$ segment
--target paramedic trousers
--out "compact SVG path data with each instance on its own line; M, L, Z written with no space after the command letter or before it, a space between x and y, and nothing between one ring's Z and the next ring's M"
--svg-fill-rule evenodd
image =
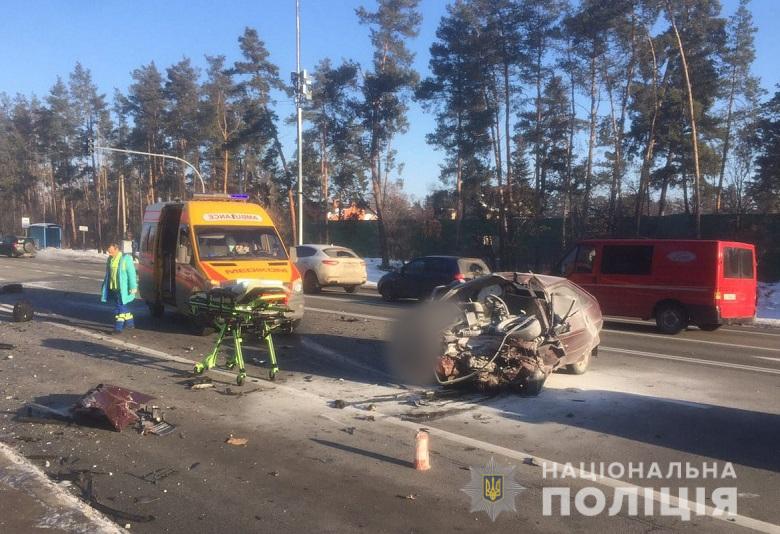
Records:
M124 328L135 328L133 315L127 306L121 302L121 297L118 291L110 291L109 296L109 302L114 304L114 317L115 321L114 330L120 332L124 330Z

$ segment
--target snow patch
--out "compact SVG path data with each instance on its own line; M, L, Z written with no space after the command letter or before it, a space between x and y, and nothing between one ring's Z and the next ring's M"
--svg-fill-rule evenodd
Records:
M381 258L364 258L367 270L367 281L363 287L373 288L377 288L377 283L381 277L385 275L389 271L382 270L380 267L382 261ZM399 260L391 260L390 263L392 267L398 268L403 265L403 262Z
M776 326L780 326L780 282L768 283L758 282L758 296L757 323Z
M83 259L96 262L102 262L106 261L107 255L95 249L79 250L71 249L47 248L38 251L36 254L38 258L53 260L62 259Z

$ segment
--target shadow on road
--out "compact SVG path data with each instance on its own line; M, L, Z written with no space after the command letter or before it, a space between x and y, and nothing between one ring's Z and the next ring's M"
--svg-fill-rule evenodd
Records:
M777 453L777 445L780 441L780 415L620 392L600 390L584 390L547 388L536 398L517 398L506 394L489 405L502 411L505 417L526 423L541 425L553 423L676 450L688 454L702 456L767 470L780 471L780 457Z
M372 451L366 450L335 442L316 438L311 438L312 442L346 452L363 456L369 458L400 466L405 468L414 467L414 463Z
M183 377L191 375L190 371L184 371L164 359L138 353L129 348L125 349L105 345L85 340L74 340L59 338L47 338L42 341L41 345L49 349L71 352L103 360L113 361L123 364L143 367L154 370L167 372L176 377Z

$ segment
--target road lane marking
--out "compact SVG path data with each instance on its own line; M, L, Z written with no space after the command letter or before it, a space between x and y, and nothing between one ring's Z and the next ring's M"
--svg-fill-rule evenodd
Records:
M362 304L359 300L349 297L360 296L365 296L371 298L382 298L378 295L375 295L359 293L355 293L353 294L346 294L342 297L321 295L305 295L305 299L315 299L339 302L345 304Z
M758 346L737 344L718 341L714 341L694 339L679 337L671 337L667 335L655 334L649 334L633 332L628 332L603 328L602 331L618 334L635 336L670 340L687 342L704 344L722 346L733 348L749 349L774 352L780 352L780 348L762 347Z
M728 368L780 375L780 369L769 368L733 363L708 360L698 358L678 356L626 349L603 346L599 346L599 352L604 351L611 352L633 356L638 356L700 364Z
M683 341L698 343L711 344L736 348L752 349L764 351L776 352L780 352L780 349L775 348L736 344L720 342L682 338L677 337L673 338L663 335L636 333L607 329L602 329L602 331L621 334L662 339L666 340ZM319 308L305 306L305 311L351 317L388 322L396 322L400 319L395 318L364 314L334 310ZM331 299L335 301L340 299Z
M520 450L512 449L438 428L427 424L425 429L432 435L463 445L477 448L515 460L519 463L526 464L529 458L536 464L554 467L559 473L570 467ZM48 321L43 321L49 325L93 338L105 343L123 347L165 360L191 365L196 361L122 340L109 338L104 334L69 325ZM727 514L716 508L704 505L704 515L713 519L726 522L730 525L739 525L762 532L776 534L780 532L780 526L738 514ZM635 489L640 495L644 494L645 487L575 468L576 478L595 482L603 486L614 488ZM325 406L327 401L322 396L278 383L270 383L266 380L251 376L247 376L254 382L298 396L313 400ZM690 510L699 510L700 503L683 499L648 488L654 501L684 507ZM419 430L420 423L404 420L397 416L375 412L376 419L415 432ZM352 406L346 406L343 410L356 414L365 415L365 410ZM209 372L234 377L233 372L212 368ZM332 420L332 410L322 416ZM44 314L50 317L66 319L55 314ZM0 305L0 308L11 308L6 305Z
M764 360L780 362L780 358L773 357L755 356L753 357L755 358L762 359Z
M393 318L363 314L339 311L305 306L303 310L319 313L329 314L360 318L371 320L390 322L397 322L399 319Z

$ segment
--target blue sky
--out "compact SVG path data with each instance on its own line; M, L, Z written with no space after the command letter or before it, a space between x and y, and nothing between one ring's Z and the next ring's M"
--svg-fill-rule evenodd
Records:
M29 0L6 2L0 24L0 92L45 95L58 76L66 78L78 60L90 70L101 91L111 96L115 87L124 91L130 82L130 71L153 60L161 70L187 56L198 66L205 67L204 54L225 54L230 62L239 56L237 39L247 25L256 28L286 81L295 67L295 0L141 0L127 1L105 0ZM368 62L371 54L367 29L357 23L353 10L362 4L371 9L375 6L371 0L301 0L302 65L311 70L320 59L328 56L336 63L343 57ZM422 198L438 180L438 166L442 156L425 143L425 135L433 129L433 119L412 103L409 132L396 140L394 144L405 167L402 175L408 192ZM757 27L755 73L761 77L763 86L771 92L780 81L777 56L780 51L780 33L776 29L780 19L780 0L752 0L752 9ZM423 75L427 74L428 50L447 3L442 0L421 0L423 22L419 37L410 44L416 52L416 66ZM291 149L295 141L295 127L280 124L282 142ZM278 112L281 118L294 112L292 103L281 98L278 102ZM722 0L726 17L735 11L738 0Z

